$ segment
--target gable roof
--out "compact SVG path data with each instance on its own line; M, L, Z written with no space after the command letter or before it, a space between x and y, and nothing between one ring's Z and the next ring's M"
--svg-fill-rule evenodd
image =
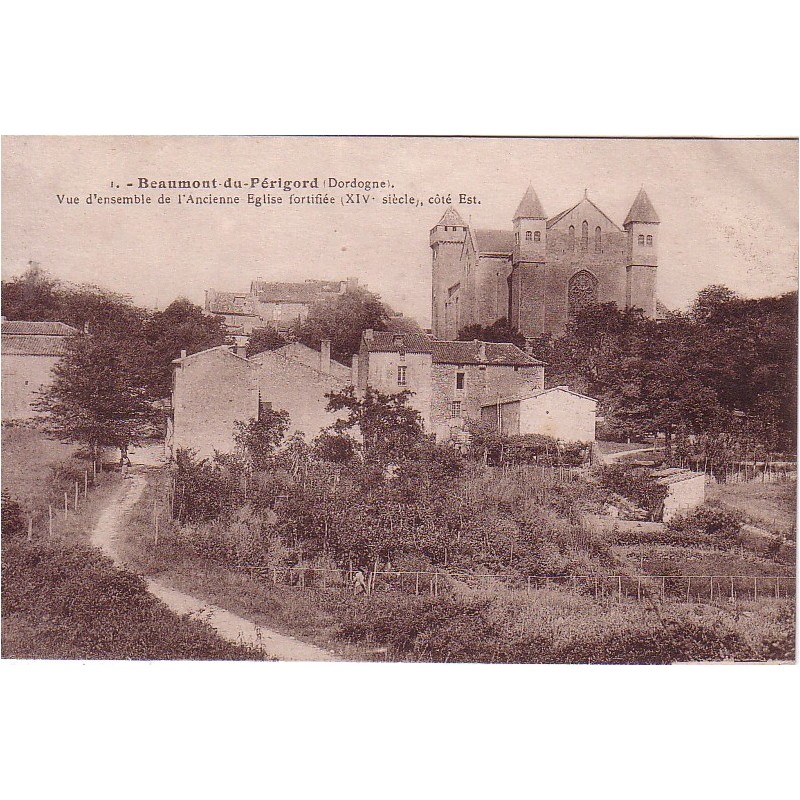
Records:
M472 341L445 341L433 340L431 343L433 359L433 363L444 363L460 365L515 366L541 366L545 363L537 359L510 343L503 343ZM482 346L485 353L485 359L480 358Z
M486 229L476 229L475 234L476 248L480 254L492 254L511 255L514 243L513 231Z
M27 335L34 336L38 335L45 336L67 336L79 333L75 328L62 322L44 321L12 321L2 320L2 335Z
M585 203L589 204L592 208L604 217L609 223L612 226L618 230L620 230L619 226L601 209L591 200L586 196L573 206L561 212L547 221L546 226L549 229L560 222L564 217Z
M371 340L363 339L367 352L398 352L432 354L432 363L463 365L512 366L542 366L544 363L510 343L440 340L420 334L398 334L374 331ZM481 358L482 345L486 358Z
M560 392L569 394L597 403L597 399L574 391L565 386L558 386L547 389L533 390L493 400L486 400L481 403L481 407L488 407L497 405L498 403L503 404L518 402L523 400L532 399L555 392Z
M648 196L643 187L639 191L629 212L623 224L623 226L636 222L656 224L660 223L659 218Z
M299 362L310 368L347 381L351 375L351 369L332 358L330 360L330 372L326 373L320 370L321 352L298 342L293 342L270 351L274 353ZM257 354L249 360L257 359L262 354Z
M343 281L308 280L303 282L268 282L260 280L252 281L251 289L254 296L262 303L286 303L309 304L331 297L337 296L342 293Z
M61 357L66 353L67 337L62 335L51 336L45 335L8 335L4 333L1 338L0 349L4 356L13 355L49 356Z
M462 226L466 227L466 224L456 209L452 206L449 206L437 224L437 225L458 226Z
M249 366L248 360L243 356L238 354L228 345L221 345L201 351L186 356L173 359L172 364L182 364L199 358L208 356L209 354L221 351L223 355L228 355L243 362Z
M402 334L386 331L372 331L372 338L368 339L365 335L361 337L367 352L396 352L419 353L431 353L432 338L424 334Z
M529 185L513 217L513 221L519 218L538 219L546 219L547 217L532 184Z

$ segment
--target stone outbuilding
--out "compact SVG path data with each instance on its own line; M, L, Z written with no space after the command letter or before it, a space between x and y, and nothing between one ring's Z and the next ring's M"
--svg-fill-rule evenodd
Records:
M76 329L61 322L39 321L8 321L2 319L2 420L26 419L38 416L33 404L38 397L39 393L51 385L53 379L52 370L65 353L68 339L78 333Z
M504 397L499 392L495 400L488 399L481 403L481 420L501 431L504 435L541 434L565 441L590 443L595 441L595 431L597 402L594 398L575 392L564 386L541 389Z
M705 473L676 468L668 468L655 471L652 474L659 484L666 486L668 491L663 506L662 521L667 523L675 516L686 513L702 505L705 501Z

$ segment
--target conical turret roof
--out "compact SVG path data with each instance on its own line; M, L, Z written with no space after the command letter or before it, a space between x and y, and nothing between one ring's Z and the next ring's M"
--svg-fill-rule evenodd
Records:
M450 206L445 212L437 225L458 226L462 226L466 227L466 224L458 212L454 207Z
M660 223L659 218L644 188L641 188L623 224L623 227L635 222L648 223Z
M523 218L530 219L547 219L546 215L532 184L528 187L514 215L513 219Z

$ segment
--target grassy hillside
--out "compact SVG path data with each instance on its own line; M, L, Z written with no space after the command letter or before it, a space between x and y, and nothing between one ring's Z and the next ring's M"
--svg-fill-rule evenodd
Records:
M56 513L52 539L48 535L46 506L72 488L76 476L83 476L87 463L75 457L73 449L51 441L33 428L2 428L2 463L4 498L2 540L2 656L6 658L143 659L239 659L261 658L258 653L226 643L208 625L176 616L148 592L143 578L114 567L111 561L87 543L87 535L99 512L118 492L118 478L108 474L99 487L90 489L85 503L82 499L77 512L71 510L65 517L62 508ZM27 515L36 512L33 540L27 541Z

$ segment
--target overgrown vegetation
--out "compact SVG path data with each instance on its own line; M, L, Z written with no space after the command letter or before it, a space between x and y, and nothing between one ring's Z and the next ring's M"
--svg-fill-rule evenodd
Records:
M86 533L96 514L96 505L105 501L116 488L115 477L106 476L98 489L90 490L86 501L83 497L83 482L88 462L69 454L69 450L47 440L34 427L3 427L2 559L2 655L7 658L208 659L261 659L260 653L224 642L205 624L176 616L150 594L143 579L116 567L85 541ZM81 490L81 505L76 512L72 507L72 490L77 479ZM55 507L53 537L48 536L47 503ZM70 499L70 512L65 518L59 510L66 490ZM28 518L33 517L32 540L28 540Z

